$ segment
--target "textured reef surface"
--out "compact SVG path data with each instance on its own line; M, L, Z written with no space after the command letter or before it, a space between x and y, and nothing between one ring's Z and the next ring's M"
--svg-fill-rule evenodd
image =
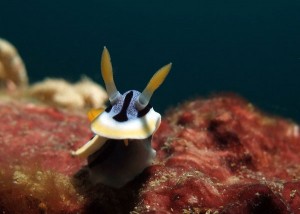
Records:
M78 159L73 159L69 153L70 149L74 149L73 146L86 140L90 132L86 118L80 114L63 112L51 107L40 107L33 104L24 103L16 101L1 101L0 106L0 189L0 213L75 213L83 208L84 198L77 193L71 182L72 175L79 169L83 161Z
M298 125L283 119L268 116L256 110L254 106L239 97L226 95L204 100L197 100L188 102L175 109L166 116L159 130L155 136L154 145L157 151L157 165L150 168L145 172L150 177L139 193L139 198L135 210L140 213L148 212L153 213L275 213L300 213L300 138Z
M298 125L287 120L263 114L248 102L234 95L221 95L207 99L199 99L187 102L167 113L154 137L153 146L157 151L156 162L123 188L116 189L101 185L94 186L88 182L85 167L86 161L71 157L70 152L85 143L91 136L88 120L83 112L69 111L12 100L0 102L0 163L1 167L0 174L0 212L5 213L160 213L300 213L300 138Z

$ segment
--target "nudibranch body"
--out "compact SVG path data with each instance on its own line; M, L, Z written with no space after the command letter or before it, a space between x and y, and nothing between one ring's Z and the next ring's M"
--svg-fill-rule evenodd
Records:
M141 110L138 110L135 106L138 101L138 97L142 94L134 89L123 94L120 98L115 104L110 106L100 115L93 121L91 127L92 131L96 134L107 138L116 139L144 139L148 137L153 134L158 127L160 123L160 114L154 111L150 104Z
M149 103L151 97L155 90L161 85L171 69L171 63L164 66L155 73L142 93L135 90L126 91L122 96L114 84L113 73L110 57L108 50L104 47L101 60L101 71L109 98L110 104L105 110L98 109L90 111L88 115L91 122L91 129L95 136L78 150L72 153L72 155L81 157L88 158L88 169L90 173L90 178L93 183L100 183L117 188L124 185L140 173L147 167L151 165L156 153L151 146L152 135L158 129L161 119L161 115L155 111Z

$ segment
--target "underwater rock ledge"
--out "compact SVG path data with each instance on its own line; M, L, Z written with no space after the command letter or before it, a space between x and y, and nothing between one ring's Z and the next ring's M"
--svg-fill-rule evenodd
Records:
M148 169L149 179L139 193L139 200L135 208L138 213L282 213L300 213L300 141L299 126L292 122L281 118L269 116L259 111L250 103L235 95L222 95L203 100L199 99L185 103L167 114L154 138L154 147L157 151L157 165Z
M234 95L222 95L204 99L200 99L189 101L168 112L163 118L161 126L154 136L153 146L157 152L155 164L147 169L133 181L118 190L102 185L93 186L86 180L85 161L70 157L70 151L84 144L92 135L85 114L74 111L68 111L17 101L0 101L0 141L1 149L0 162L1 166L0 175L0 212L6 213L55 213L208 213L298 213L300 206L300 141L299 126L291 121L267 115L258 110L246 100Z

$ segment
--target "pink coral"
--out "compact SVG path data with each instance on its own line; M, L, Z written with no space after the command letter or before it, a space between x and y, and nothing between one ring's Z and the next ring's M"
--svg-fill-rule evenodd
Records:
M72 213L80 211L84 205L84 197L78 194L71 182L71 176L85 163L80 160L75 160L70 156L69 151L89 138L88 120L79 113L68 113L54 108L44 107L13 101L8 103L0 102L0 109L1 114L0 121L0 143L1 147L0 164L1 169L0 172L0 211L3 213Z
M209 211L213 213L284 213L299 212L300 186L299 178L300 172L300 159L299 155L300 147L300 138L298 125L282 119L265 115L254 108L250 103L236 96L219 96L206 100L197 100L186 103L169 113L165 118L160 129L155 136L154 145L157 151L157 166L148 169L150 177L147 183L140 192L140 196L135 211L142 213L204 213Z
M230 95L223 95L205 99L190 101L167 113L154 137L153 146L157 152L155 163L132 181L120 189L111 188L101 184L95 186L88 182L84 160L71 158L69 152L84 144L91 136L87 119L82 113L70 112L18 102L0 102L0 141L1 147L0 164L1 168L0 173L0 211L8 213L39 213L43 212L56 213L163 213L299 213L300 201L300 144L299 125L281 118L266 115L258 110L250 103L236 96Z

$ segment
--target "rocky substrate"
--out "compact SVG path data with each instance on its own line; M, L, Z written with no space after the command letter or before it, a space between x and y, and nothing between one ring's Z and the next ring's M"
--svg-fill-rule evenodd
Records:
M5 213L167 213L300 213L300 143L299 126L291 121L264 114L247 101L234 95L221 95L207 99L198 99L187 102L168 112L163 118L162 124L154 137L153 146L157 152L155 163L132 181L118 190L102 185L93 186L88 180L88 174L84 167L87 161L71 157L70 152L83 144L92 136L87 118L84 112L69 111L17 101L0 101L0 180L0 212Z

